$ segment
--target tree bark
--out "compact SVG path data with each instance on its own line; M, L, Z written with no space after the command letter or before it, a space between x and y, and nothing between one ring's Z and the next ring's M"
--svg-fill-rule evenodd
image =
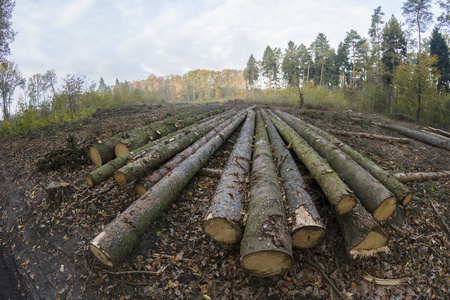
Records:
M427 134L414 130L395 124L388 124L376 123L376 124L388 129L395 131L403 135L411 138L428 144L433 146L440 147L445 149L450 150L450 142L443 140Z
M157 167L199 139L218 124L219 120L214 123L208 124L203 124L203 126L198 126L196 131L191 132L190 130L184 133L184 135L174 140L170 140L165 143L160 143L149 149L142 151L131 156L127 160L128 164L116 171L114 173L115 178L118 183L123 186L133 181L141 178L149 174L151 170Z
M428 130L432 132L434 132L438 134L447 138L450 138L450 133L446 131L439 129L431 127L427 127L427 131Z
M397 203L395 196L381 183L349 156L335 145L308 128L303 121L288 114L277 110L277 114L297 131L301 135L305 138L316 151L326 159L331 166L338 174L346 184L350 187L366 209L371 213L377 221L384 221L390 217L395 210Z
M147 126L135 132L126 139L119 141L115 144L115 155L119 157L128 153L133 150L138 148L146 144L150 141L154 140L185 127L205 119L221 112L223 109L218 109L216 110L210 111L197 115L192 116L184 119L179 119L172 121L162 121L162 123L157 126Z
M241 266L249 273L256 276L263 277L273 276L284 272L291 266L293 261L292 250L292 243L289 235L282 196L266 130L260 112L257 117L256 131L250 185L250 200L248 208L248 218L244 232L243 239L241 243Z
M102 232L90 242L90 249L101 262L110 267L117 266L132 250L139 240L142 235L167 207L170 203L174 201L179 193L203 166L205 163L239 125L244 120L245 115L241 113L241 117L237 119L229 125L195 153L182 162L179 166L174 169L123 212L112 222L106 226Z
M214 178L219 179L221 178L223 171L220 169L203 168L199 171L198 176L200 176Z
M113 136L109 139L103 142L94 144L89 148L89 155L94 164L99 167L103 165L107 162L115 158L115 153L114 149L117 141L122 139L126 136L132 135L137 131L142 129L136 128L127 132L121 132ZM217 105L212 107L202 108L179 114L173 116L157 122L152 123L146 127L156 127L160 126L165 122L173 122L178 119L182 119L197 114L202 114L204 109L210 110L214 108L218 109Z
M372 256L376 253L387 250L388 238L379 224L374 219L370 213L363 207L359 201L358 201L354 209L350 213L343 215L335 214L343 235L347 252L355 258L358 257L365 257Z
M407 138L400 138L381 135L370 134L366 133L358 132L353 132L337 130L331 130L333 129L327 131L334 135L349 136L357 136L361 138L375 139L380 140L391 142L402 143L406 144L411 143L411 140Z
M371 160L349 146L342 142L338 139L332 135L310 124L304 123L307 127L314 131L326 139L327 139L337 147L348 155L356 162L366 170L374 177L386 187L394 194L398 201L404 205L408 204L412 198L412 194L409 189L409 188L399 181L390 173L386 171L379 166Z
M315 151L291 128L284 122L274 115L270 115L271 120L283 137L289 144L302 162L317 182L329 201L336 209L339 214L345 214L352 210L356 203L355 195L339 177L338 175L324 159Z
M272 147L277 163L283 184L286 198L288 202L288 219L292 220L291 231L291 237L293 245L298 248L310 248L316 246L323 238L325 234L325 226L322 221L314 203L309 195L305 190L306 186L295 162L290 152L286 147L281 137L265 111L262 113L267 129Z
M420 131L426 134L430 135L445 141L450 142L450 138L447 137L437 133L430 131L428 131L423 129Z
M247 196L246 180L250 169L250 164L252 157L252 145L255 126L255 115L254 111L249 111L245 122L238 138L232 152L229 157L214 195L202 226L204 232L212 239L218 242L230 244L236 243L242 239L243 226L242 221L244 209L244 202Z
M149 175L139 180L136 185L136 190L139 195L143 194L155 184L163 177L182 162L186 158L191 155L212 138L220 131L230 124L230 123L241 115L237 114L234 118L230 118L224 121L219 124L204 136L193 144L181 152L176 155L169 161L158 169L154 171Z
M430 172L424 173L426 172L412 173L398 173L394 174L395 178L399 180L400 182L404 183L413 182L417 182L432 181L450 178L450 171L444 171L440 172Z
M220 115L208 121L206 121L200 124L194 124L183 129L170 134L162 138L155 141L152 141L145 145L133 151L109 161L105 164L89 173L86 177L86 181L88 185L93 187L101 182L106 180L115 174L114 172L125 166L127 162L131 156L142 151L148 150L158 144L164 145L168 143L172 140L177 140L185 135L190 132L195 132L206 124L210 124L218 121L220 118L229 116L230 114L226 113L224 116Z

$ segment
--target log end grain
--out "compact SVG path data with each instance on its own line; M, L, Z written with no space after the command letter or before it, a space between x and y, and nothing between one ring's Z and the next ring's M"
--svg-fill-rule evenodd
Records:
M85 180L86 178L86 182L89 186L93 187L95 184L91 174L87 174Z
M374 210L373 215L374 219L380 222L387 220L393 213L395 210L397 205L397 201L395 197L390 197L386 199Z
M121 142L117 142L114 149L116 156L116 157L120 157L130 152L130 151L129 147L125 144Z
M103 165L102 160L101 154L100 153L98 149L94 146L90 146L89 149L89 154L90 158L94 164L98 167L100 167Z
M325 234L325 228L316 226L307 226L300 229L296 231L291 234L292 242L293 246L303 249L307 248L311 248L317 245L323 238Z
M382 232L377 230L371 230L363 240L350 251L350 253L354 258L359 257L368 257L372 256L377 253L382 252L387 252L388 250L387 245L388 241L388 237Z
M127 178L125 174L119 170L117 171L115 171L114 174L115 179L119 185L124 186L127 184Z
M110 267L113 267L113 264L110 258L109 254L101 250L98 245L98 242L105 234L104 230L103 232L98 235L89 245L89 247L91 251L101 262Z
M268 277L273 276L284 273L286 271L291 267L292 263L292 257L288 254L283 252L275 251L262 251L258 252L255 252L245 256L241 260L241 265L245 271L252 275L259 277Z
M145 184L139 182L137 183L136 184L136 191L139 196L141 196L147 191L147 187L146 189Z
M342 215L343 214L345 214L349 212L355 207L356 203L356 199L354 195L352 194L348 194L350 195L347 195L338 202L335 207L337 212L338 213Z
M413 196L412 193L408 193L405 197L403 197L402 201L402 205L404 206L408 204L412 199Z
M242 238L243 234L242 230L238 225L223 218L207 218L203 223L203 231L212 239L218 242L229 244L233 244L239 242Z

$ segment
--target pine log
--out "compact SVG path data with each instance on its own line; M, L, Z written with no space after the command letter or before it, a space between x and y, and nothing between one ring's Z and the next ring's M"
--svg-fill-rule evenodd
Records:
M323 137L331 142L337 147L347 154L355 161L371 174L374 177L385 186L394 194L398 201L404 205L408 204L412 198L412 194L409 189L409 188L399 181L390 173L383 169L374 162L349 146L342 142L338 139L332 135L310 124L304 123L305 126L314 131Z
M180 138L193 131L195 132L206 124L209 124L220 121L222 117L227 117L231 115L227 113L226 114L215 117L208 121L206 121L200 124L194 124L189 126L185 128L170 134L155 141L152 141L145 145L133 151L109 161L105 164L89 173L86 177L86 181L88 185L92 187L98 184L114 175L114 172L125 166L129 158L133 155L142 151L150 149L156 145L162 144L166 144L173 140L177 140Z
M386 141L391 142L402 143L406 144L411 143L411 140L407 138L400 138L388 136L372 134L359 132L354 132L331 129L327 131L334 135L349 136L354 137L352 136L356 136L362 138L374 139Z
M262 114L266 125L269 138L277 163L283 184L286 198L288 202L288 219L292 220L291 231L291 237L293 245L298 248L310 248L316 246L323 238L325 234L325 226L321 219L316 207L310 196L305 189L306 187L298 168L290 152L287 148L275 127L268 117L267 113L263 110Z
M440 147L445 149L450 150L450 142L438 138L425 133L414 130L395 124L390 124L376 123L376 124L388 129L395 131L403 135L408 137L428 144L433 146Z
M203 166L206 162L245 118L245 114L241 114L241 117L229 125L195 153L186 159L118 216L115 220L106 226L103 231L92 240L90 244L90 249L101 262L110 267L117 266L124 258L128 256L143 234L150 226L178 195L185 186Z
M224 128L230 124L234 119L239 117L239 114L233 118L229 118L221 123L219 124L204 136L193 144L176 155L170 160L158 169L154 171L147 176L138 180L136 184L136 190L139 195L142 195L155 184L163 177L182 162L187 157L191 155L204 144L206 143Z
M212 116L221 112L221 110L213 110L197 115L192 116L184 119L180 119L173 121L163 121L163 125L147 127L144 129L133 133L133 135L126 139L119 141L115 144L115 155L119 157L128 153L133 150L138 148L146 144L150 141L154 140L185 127L206 119Z
M252 145L255 126L255 115L254 111L249 111L245 122L233 149L229 157L214 195L202 226L204 232L212 239L218 242L233 244L239 242L242 238L243 227L242 220L244 213L244 202L247 196L246 181L250 168L250 164L252 157Z
M442 136L447 137L445 138L450 138L450 133L441 129L439 129L431 127L427 127L427 131L428 130L432 132L434 132L441 135Z
M407 173L397 173L393 175L400 181L401 183L415 182L433 181L450 178L450 171L442 171L440 172L429 172Z
M347 154L341 150L335 145L307 127L303 121L288 114L277 110L277 115L279 116L290 125L322 156L323 156L342 179L352 190L365 208L372 214L377 221L384 221L390 217L395 210L397 203L395 196L381 183L355 161Z
M250 184L250 199L248 207L248 217L241 245L241 266L249 273L255 276L264 277L273 276L285 272L293 264L292 243L288 230L284 205L270 146L266 130L260 112L257 116L256 132L252 165Z
M177 139L166 144L159 144L147 150L142 151L131 156L127 160L127 165L114 172L114 176L119 185L123 186L133 181L141 178L149 174L154 169L158 167L163 163L199 139L218 124L214 123L202 126L195 131L187 134ZM240 112L239 114L244 114L244 112Z
M344 237L346 249L349 254L355 258L358 257L367 257L372 256L376 253L380 252L387 251L388 238L382 229L378 222L376 222L370 213L363 207L359 201L358 201L354 209L350 213L343 215L335 214Z
M428 134L437 138L441 139L445 141L450 142L450 138L447 137L437 133L430 131L428 131L423 129L420 131L426 134Z
M270 119L286 141L287 141L303 164L318 183L327 198L339 214L345 214L352 210L356 203L356 199L353 193L350 189L341 179L338 175L324 159L314 150L308 145L306 141L302 138L290 127L276 116L271 114Z
M134 134L136 132L141 130L141 128L136 128L126 132L121 132L113 136L107 140L92 145L89 149L89 155L94 164L98 167L115 158L115 152L114 150L116 142L129 136ZM174 122L174 121L203 113L212 109L218 109L218 106L213 106L204 108L206 107L201 108L175 115L160 121L154 122L144 127L158 127L164 124L164 122Z

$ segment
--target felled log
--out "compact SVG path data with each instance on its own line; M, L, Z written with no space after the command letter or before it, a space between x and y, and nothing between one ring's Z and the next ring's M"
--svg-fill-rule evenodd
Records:
M290 152L286 147L281 137L273 124L268 117L264 110L262 114L266 125L269 138L274 153L283 184L286 198L288 202L288 220L291 219L291 237L293 245L298 248L310 248L316 246L323 238L325 234L325 227L315 206L310 196L305 190L306 186L295 162Z
M407 173L398 173L394 174L395 178L402 182L402 183L415 182L434 181L443 179L450 178L450 171L443 171L441 172L429 172Z
M195 153L186 159L137 200L123 212L113 221L105 227L103 231L93 239L89 245L90 249L101 262L110 267L116 266L120 262L128 255L139 241L140 237L168 206L171 202L175 200L179 193L203 166L205 163L239 125L244 119L246 115L242 114L241 117L229 125Z
M381 183L355 161L347 154L338 148L338 147L304 125L303 121L288 114L277 110L275 113L290 125L322 156L323 156L342 179L352 190L365 208L372 214L377 221L384 221L390 217L395 210L397 203L395 196Z
M213 110L197 115L192 116L188 118L175 120L176 121L165 121L159 126L147 127L141 130L136 131L131 136L126 139L119 141L115 144L115 154L117 158L128 153L133 150L138 148L148 143L148 142L176 131L180 129L196 123L201 120L204 120L220 112L222 110Z
M285 123L273 114L269 117L273 123L285 140L287 141L303 164L318 183L328 200L335 208L339 214L345 214L352 210L356 203L356 199L355 196L348 186L344 183L338 175L324 159L313 149L308 145L306 141L302 138Z
M139 195L142 195L155 184L163 177L190 155L191 155L212 138L219 132L224 128L230 124L233 120L239 117L239 114L233 118L229 118L216 126L209 132L190 146L180 152L171 159L157 170L154 171L147 176L140 179L138 181L136 184L136 190Z
M334 135L349 136L354 137L352 136L357 136L363 138L373 139L386 141L390 142L403 143L408 144L406 143L411 143L411 140L407 138L400 138L388 136L372 134L359 132L355 132L336 130L330 129L327 131Z
M443 140L425 133L410 129L396 124L392 124L376 123L376 124L388 129L395 131L403 135L408 137L428 144L433 146L440 147L445 149L450 150L450 142Z
M450 133L446 131L439 129L431 127L427 127L427 131L428 130L432 132L434 132L441 135L442 136L449 138L450 138Z
M359 201L358 201L354 209L347 214L343 215L335 214L343 235L347 252L355 258L358 257L366 257L373 256L375 253L387 251L388 238L382 229L378 222L376 222L370 213L363 207Z
M142 129L140 128L136 128L127 132L121 132L113 136L107 140L93 144L89 149L89 155L94 164L99 167L111 160L115 158L115 153L114 149L117 141L126 138L131 135ZM212 109L218 109L218 106L213 106L204 108L206 107L175 115L160 121L155 122L143 127L146 128L152 128L162 126L166 122L175 122L176 120L185 118L203 113Z
M250 184L250 200L248 206L248 217L241 245L241 258L240 260L242 268L254 276L265 277L276 275L284 272L291 266L293 261L292 250L292 244L288 229L282 196L266 130L260 113L258 112Z
M230 244L236 243L242 239L243 226L242 222L244 211L244 202L247 196L246 179L250 170L250 164L252 157L252 145L255 126L255 115L254 111L249 111L245 122L233 149L229 157L214 195L212 199L211 204L202 225L203 231L212 239L218 242Z
M355 161L371 174L374 177L391 191L402 205L409 203L412 198L412 194L409 189L409 188L399 181L390 173L386 171L379 166L374 162L349 146L342 142L338 139L332 135L310 124L304 123L307 127L311 129L323 137L327 139L340 149L351 157Z
M213 118L200 124L194 124L154 141L152 141L145 145L133 151L109 161L102 166L90 172L86 177L86 181L89 186L94 186L107 179L114 175L114 172L125 166L127 162L131 156L146 150L150 149L156 145L159 144L163 145L168 143L173 140L176 140L184 136L188 133L195 131L204 126L209 124L213 124L220 121L222 115L220 115L215 118ZM224 117L230 116L229 114L225 114Z
M422 129L421 132L422 132L426 134L428 134L437 138L441 139L445 141L450 142L450 138L442 135L435 132L430 131Z
M222 175L222 171L221 169L203 168L198 172L198 176L200 176L214 178L220 179Z
M218 124L217 121L216 123L208 124L204 126L200 126L197 130L186 134L179 138L166 144L159 144L149 149L140 152L128 157L127 162L128 164L113 173L118 184L123 186L133 181L141 178L149 174L151 170L157 167L199 139Z

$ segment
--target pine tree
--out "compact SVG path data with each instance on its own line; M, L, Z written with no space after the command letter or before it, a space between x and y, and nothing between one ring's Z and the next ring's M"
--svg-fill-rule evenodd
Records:
M444 38L437 27L433 31L430 42L430 56L437 56L437 63L433 66L437 69L441 76L438 80L438 89L444 89L447 91L449 90L450 76L450 61L449 50L446 42Z

